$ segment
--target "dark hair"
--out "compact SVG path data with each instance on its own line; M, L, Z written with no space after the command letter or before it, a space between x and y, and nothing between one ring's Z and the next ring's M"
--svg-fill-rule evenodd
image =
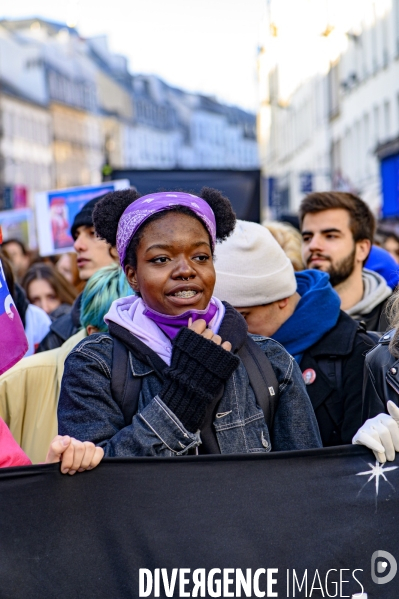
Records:
M301 203L299 209L299 215L301 227L302 228L304 218L307 213L316 213L331 209L336 209L340 208L348 211L350 218L350 227L355 242L367 239L372 243L374 236L376 224L375 219L370 209L366 203L358 197L352 193L331 191L332 192L315 192L306 196Z
M21 240L14 238L10 238L3 242L1 246L2 249L6 250L6 249L7 244L13 243L18 245L20 248L24 256L27 256L28 254L27 250L24 244Z
M63 303L71 305L77 296L77 291L52 265L43 263L36 263L29 268L22 280L22 285L29 300L29 287L32 282L36 280L43 280L47 281L54 291L59 300Z
M107 195L103 193L102 194L94 198L86 203L82 208L75 216L74 220L71 226L71 235L75 241L77 237L77 229L83 226L88 228L93 227L93 221L92 216L94 207L98 201Z
M131 189L111 192L96 204L93 213L93 221L97 235L115 247L117 230L119 220L126 208L140 197L136 191ZM216 222L216 237L218 241L222 241L228 237L234 229L236 221L236 216L229 200L219 191L215 189L204 187L199 195L213 210ZM126 253L125 263L136 267L136 252L146 226L158 219L163 218L166 213L176 213L185 214L196 219L204 225L203 221L189 208L177 205L175 208L157 213L144 222L135 234L130 243Z
M385 244L388 239L392 239L396 242L399 243L399 236L396 232L392 231L382 231L379 229L377 229L377 234L382 245Z

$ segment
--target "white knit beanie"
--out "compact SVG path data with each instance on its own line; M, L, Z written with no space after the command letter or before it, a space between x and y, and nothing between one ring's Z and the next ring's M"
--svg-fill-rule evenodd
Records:
M268 230L260 224L245 221L237 220L234 232L223 242L217 244L215 251L216 284L214 291L214 295L221 300L225 300L235 307L248 307L268 304L289 297L295 293L297 286L293 266L281 247Z

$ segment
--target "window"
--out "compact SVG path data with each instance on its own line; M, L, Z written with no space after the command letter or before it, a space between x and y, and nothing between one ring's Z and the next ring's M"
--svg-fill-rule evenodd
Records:
M369 120L369 115L365 114L363 118L364 138L364 148L366 152L369 150L370 146L370 141Z
M374 123L374 140L375 144L378 144L380 137L379 107L375 106L373 111Z
M330 119L333 118L339 114L339 63L331 66L328 75L328 110Z
M372 61L372 68L374 74L377 71L378 67L378 58L377 35L377 24L378 24L377 20L375 3L373 3L374 21L371 27L371 37L372 45L371 43Z
M362 165L361 166L362 159L361 161L362 156L361 135L361 125L360 121L357 121L354 126L353 132L354 140L354 148L355 152L353 156L357 158L354 162L354 168L355 174L357 181L361 177Z
M399 133L399 92L396 97L396 104L397 116L396 131L398 135Z
M396 56L399 57L399 0L393 0L393 12L394 32L395 48Z
M382 38L382 42L383 46L382 50L383 54L383 66L384 68L388 66L389 56L389 50L388 48L389 38L388 17L386 16L385 15L381 22Z
M390 138L391 134L390 112L390 104L387 100L384 104L384 138L386 139Z

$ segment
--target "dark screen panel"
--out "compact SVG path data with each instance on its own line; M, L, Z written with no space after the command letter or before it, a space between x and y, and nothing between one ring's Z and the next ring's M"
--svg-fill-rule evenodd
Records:
M206 186L216 188L229 198L239 219L260 222L260 170L241 171L225 170L113 170L112 179L129 179L130 183L143 195L162 190L175 190L182 189L199 194L202 187Z

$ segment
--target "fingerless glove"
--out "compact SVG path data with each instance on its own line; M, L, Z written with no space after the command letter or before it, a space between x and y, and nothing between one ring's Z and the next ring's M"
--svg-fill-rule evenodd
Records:
M176 416L188 431L194 433L201 428L205 418L207 405L222 391L224 383L229 379L240 362L239 358L227 350L187 328L182 328L174 339L171 364L164 372L165 381L160 396L162 400Z

